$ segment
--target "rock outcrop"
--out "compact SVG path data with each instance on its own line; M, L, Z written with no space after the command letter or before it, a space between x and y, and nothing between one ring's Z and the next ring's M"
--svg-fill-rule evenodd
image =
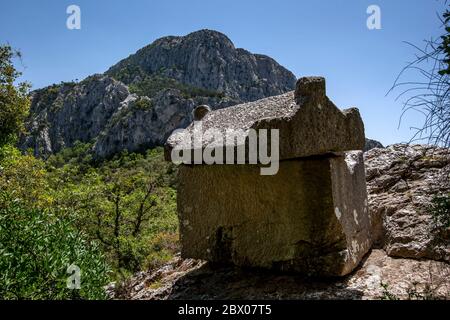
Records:
M388 256L383 250L375 249L365 259L357 271L343 278L322 280L306 278L298 275L273 273L229 267L217 267L200 260L176 258L153 272L141 272L135 275L119 288L112 285L107 289L112 298L140 300L196 300L215 299L219 300L238 299L272 300L289 299L324 300L322 299L344 300L413 299L450 299L450 266L446 263L434 261L422 261L400 258L395 259Z
M193 99L184 99L178 89L167 89L160 92L151 99L145 96L140 98L136 95L132 95L122 102L117 111L106 124L104 129L97 137L93 148L94 154L99 158L104 158L120 152L124 150L135 151L141 151L156 146L162 145L165 139L171 132L177 128L187 126L191 118L191 112L194 107L195 103Z
M217 109L286 92L293 89L295 85L295 76L272 59L265 56L252 54L242 49L236 49L230 40L218 31L202 30L183 37L165 37L158 40L110 68L104 75L94 75L78 83L64 83L33 91L30 116L27 126L28 134L21 139L20 147L24 150L31 147L37 156L45 157L66 147L71 147L75 141L94 144L93 150L96 157L103 158L124 150L137 151L162 144L173 130L187 126L192 120L192 111L195 105L205 104Z
M434 195L450 193L450 153L448 149L417 145L410 146L398 144L382 149L373 149L365 154L367 184L369 195L369 204L373 225L374 239L378 247L384 248L388 255L396 257L429 259L440 260L450 262L450 232L446 235L434 230L432 217L430 213L430 204Z
M120 107L122 103L130 95L128 87L108 76L94 75L77 84L73 83L65 83L34 91L32 95L32 102L30 110L30 118L27 125L28 135L22 138L21 149L33 148L36 155L43 156L59 151L63 148L72 146L75 141L89 142L97 137L104 129L110 119Z

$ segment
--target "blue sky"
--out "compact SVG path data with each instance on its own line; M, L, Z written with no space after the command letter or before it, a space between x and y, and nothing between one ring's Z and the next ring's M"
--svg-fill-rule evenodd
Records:
M422 123L419 114L409 113L398 128L402 104L395 100L396 94L385 96L402 67L414 58L414 49L402 42L406 41L421 45L424 39L439 35L440 24L436 13L442 11L444 1L434 0L311 0L307 1L281 0L229 0L225 1L201 0L168 0L160 1L129 0L125 1L87 0L50 0L28 1L20 0L8 1L2 0L0 7L0 43L8 42L23 53L23 79L31 82L34 89L54 83L84 78L89 75L106 71L108 67L162 36L171 35L183 35L199 29L207 28L223 32L237 45L255 53L268 54L299 77L307 75L321 75L326 77L328 96L341 108L355 106L360 109L366 128L366 136L388 144L409 140L413 133L408 127ZM81 30L70 30L66 28L66 9L71 3L81 7ZM367 7L374 4L381 8L381 30L370 30L366 27Z

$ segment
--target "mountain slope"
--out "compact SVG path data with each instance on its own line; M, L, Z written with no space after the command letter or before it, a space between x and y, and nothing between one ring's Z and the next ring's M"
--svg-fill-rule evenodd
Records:
M27 123L28 135L21 139L20 146L23 150L30 148L34 150L35 155L45 157L66 147L70 147L77 141L93 143L94 155L100 158L107 157L124 150L137 151L163 144L167 137L174 129L187 126L192 120L191 112L198 104L208 104L214 109L221 108L286 92L294 89L296 78L292 73L267 56L252 54L242 49L236 49L231 41L224 35L218 32L209 30L201 30L182 37L163 37L113 66L103 75L94 75L78 83L64 83L37 90L32 95L32 103L29 121Z
M201 88L242 101L253 101L269 96L278 95L293 89L295 82L294 75L271 58L263 55L253 54L243 49L236 49L230 39L217 31L207 30L201 30L182 37L175 37L171 36L162 38L125 59L109 69L106 74L116 78L127 84L138 84L148 79L157 77L173 79L177 82L197 88Z
M62 148L72 146L77 140L85 142L91 141L97 137L124 100L129 96L129 90L125 85L111 78L100 75L94 75L78 83L64 83L37 90L32 93L30 117L27 123L28 135L21 138L21 149L33 148L36 155L44 156L61 150Z

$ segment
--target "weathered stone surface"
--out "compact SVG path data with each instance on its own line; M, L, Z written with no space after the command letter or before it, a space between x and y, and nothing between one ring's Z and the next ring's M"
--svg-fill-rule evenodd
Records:
M450 299L450 265L442 262L396 258L391 258L382 250L372 250L358 270L343 278L322 280L317 279L311 280L298 275L273 273L230 267L214 267L202 260L184 259L177 257L157 270L152 270L136 274L123 286L121 292L114 292L114 286L109 287L110 297L121 299L152 300L175 299L190 300L219 299L223 300L236 299L305 299L310 300L325 299L342 300L340 299L367 300L388 299L390 293L390 298L409 299ZM388 285L387 289L383 288L381 284Z
M149 99L146 97L139 97L133 95L123 102L120 108L110 119L106 124L105 128L97 138L93 147L94 153L98 158L103 158L125 150L134 151L140 151L149 148L161 145L174 129L188 125L192 119L191 113L196 103L191 99L184 99L180 91L175 89L168 89L159 93L150 100L151 105L147 108L139 108L137 102L141 99Z
M312 275L344 275L352 271L358 264L371 245L367 207L367 200L362 152L349 152L345 156L319 157L282 161L278 173L273 176L261 176L257 165L197 165L180 167L178 205L182 251L183 257L199 258L214 262L233 263L239 266L249 266L300 272Z
M347 109L341 112L325 95L325 80L319 76L299 79L295 93L291 92L285 94L210 112L202 118L202 129L204 133L212 129L220 131L224 137L229 129L242 131L245 138L216 143L228 147L236 147L245 143L248 151L248 139L246 139L249 129L279 129L279 142L280 160L351 150L362 150L365 144L364 127L357 108ZM187 150L192 149L190 135L179 133L175 133L168 138L166 145L166 158L170 161L171 149L176 148ZM203 139L202 148L216 144L213 135L208 139ZM192 134L196 130L193 123L186 129Z
M384 248L389 256L413 258L425 258L439 260L450 261L450 232L444 233L435 230L430 210L430 202L434 195L450 193L449 175L450 171L450 153L449 149L420 145L412 146L397 144L383 149L373 149L365 153L366 172L369 197L370 214L373 221L373 231L374 239L378 247Z
M344 154L344 157L336 157L330 158L331 168L330 167L332 185L334 209L335 214L339 221L340 226L346 236L346 262L341 275L351 272L360 262L363 257L372 246L371 229L372 225L370 220L365 179L365 169L362 151L349 151Z
M193 111L193 117L194 121L198 121L204 118L204 117L207 113L211 111L211 109L209 106L205 105L203 105L196 107Z
M69 83L38 90L33 93L29 120L27 124L28 135L22 138L20 145L23 150L32 148L37 156L45 156L59 151L63 148L72 146L76 141L89 142L100 134L114 113L120 108L121 104L129 95L127 86L109 77L101 75L94 75L77 84Z

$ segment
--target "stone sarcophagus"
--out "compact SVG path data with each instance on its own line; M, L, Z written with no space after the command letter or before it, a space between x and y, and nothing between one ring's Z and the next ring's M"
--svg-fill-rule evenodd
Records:
M318 77L300 78L294 92L214 111L202 106L194 114L195 121L186 129L172 134L165 145L166 159L181 162L179 171L178 209L183 257L202 259L219 263L232 263L239 266L254 267L299 272L309 275L342 276L352 271L371 247L370 226L367 204L367 195L362 151L365 141L363 124L357 108L340 111L325 95L325 79ZM272 156L270 166L275 170L262 171L270 165L266 160L269 152ZM268 136L277 141L268 141Z

